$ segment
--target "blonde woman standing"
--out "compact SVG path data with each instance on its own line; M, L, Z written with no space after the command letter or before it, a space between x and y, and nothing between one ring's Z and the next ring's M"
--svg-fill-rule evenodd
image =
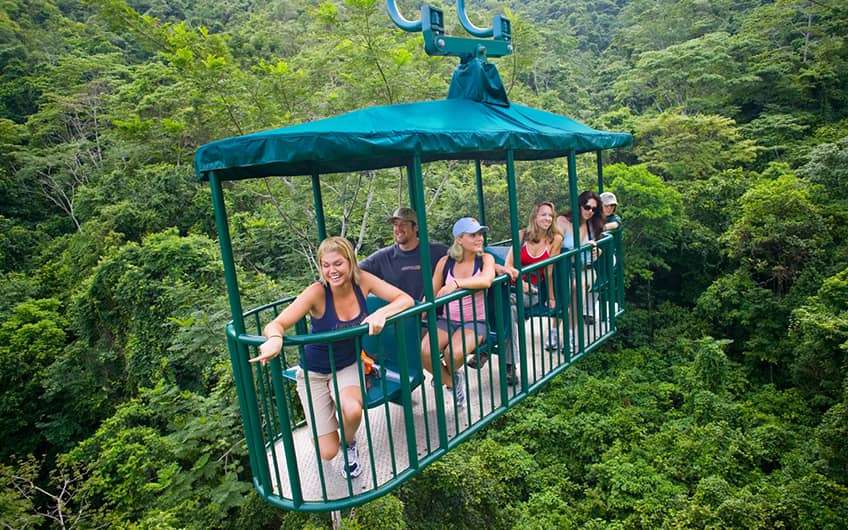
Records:
M306 315L310 314L310 333L317 333L368 324L371 336L380 333L387 318L413 305L412 298L397 288L358 267L353 248L344 237L328 237L318 247L317 258L321 271L320 281L313 283L298 295L294 301L263 329L266 340L259 348L260 355L249 360L264 364L279 354L283 345L285 330L293 326ZM356 434L363 414L363 397L360 389L356 347L353 338L331 343L310 344L304 347L304 356L297 374L297 389L304 411L313 410L319 453L324 461L332 460L340 449L339 422L335 412L332 372L330 362L330 345L332 350L347 450L347 466L341 473L356 478L362 471L356 445ZM365 301L370 293L390 303L369 315ZM307 396L304 370L308 372L311 401ZM306 412L307 422L311 416Z

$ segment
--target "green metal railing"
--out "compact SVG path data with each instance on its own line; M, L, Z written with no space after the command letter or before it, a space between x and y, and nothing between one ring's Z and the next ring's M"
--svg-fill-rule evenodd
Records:
M326 511L354 507L389 492L530 395L586 353L596 349L616 331L616 319L623 311L623 260L620 229L596 241L600 254L593 258L590 246L574 249L521 269L515 286L504 276L497 277L486 293L484 309L489 329L474 351L462 351L464 358L484 351L493 359L479 369L452 365L453 350L448 347L449 370L460 374L466 389L466 407L458 407L456 389L443 388L439 369L432 377L436 382L433 387L421 368L420 323L423 317L428 332L435 332L435 316L449 303L469 295L471 291L461 290L430 302L422 303L388 319L383 334L395 337L396 351L379 353L376 375L365 377L363 359L357 356L360 389L364 395L384 396L367 404L357 436L365 471L359 478L343 477L320 460L309 383L310 371L302 370L306 393L305 410L288 379L302 359L305 344L329 344L336 417L341 417L339 391L332 347L342 340L353 340L357 351L370 348L366 325L324 333L307 334L305 320L297 324L294 334L285 337L284 353L265 366L247 363L264 341L261 329L294 299L285 298L245 312L242 320L254 333L237 329L235 320L227 325L227 336L250 458L250 465L256 490L270 503L281 508L304 511ZM557 305L552 309L537 303L525 307L518 295L533 273L540 276L540 282L553 282ZM518 331L517 368L521 385L512 388L507 381L507 353L513 332ZM341 427L341 464L348 466L343 423ZM551 333L557 338L554 349L544 349L544 337ZM510 296L515 297L517 318L513 323ZM438 351L431 354L432 366L439 367ZM386 368L390 359L396 364L397 374Z

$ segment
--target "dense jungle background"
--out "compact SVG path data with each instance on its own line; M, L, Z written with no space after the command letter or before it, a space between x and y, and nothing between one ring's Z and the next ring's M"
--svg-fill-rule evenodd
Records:
M345 528L845 528L848 509L848 3L837 0L516 0L471 2L471 18L481 26L504 7L514 23L516 55L496 61L512 100L575 117L595 127L634 132L634 147L606 154L606 187L617 194L624 219L628 309L617 338L393 494L343 515ZM425 56L420 37L395 29L378 0L85 0L1 0L0 5L0 442L0 525L4 528L326 528L327 517L278 512L253 494L222 328L229 317L208 187L196 182L191 168L194 148L214 139L333 115L364 106L444 97L456 60ZM245 308L293 293L313 278L315 238L308 179L278 178L236 183L226 190ZM329 232L348 236L363 256L392 239L383 218L406 197L405 177L396 170L325 177ZM433 236L446 241L450 224L460 213L476 214L471 165L449 163L427 165L425 183ZM542 197L566 205L565 163L519 163L521 211ZM484 170L490 219L507 219L503 167L493 164ZM578 158L584 189L595 180L593 155ZM454 21L452 2L442 1L447 20ZM418 2L401 3L410 18Z

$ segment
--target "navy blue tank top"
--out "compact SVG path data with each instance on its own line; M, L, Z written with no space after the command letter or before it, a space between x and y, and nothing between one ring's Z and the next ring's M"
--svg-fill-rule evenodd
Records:
M328 285L324 285L325 293L325 308L323 316L319 318L313 316L310 320L311 333L316 333L354 327L360 324L368 314L365 298L359 286L354 283L353 287L360 311L354 319L345 321L339 319L336 313L332 291ZM325 374L331 373L329 358L329 348L328 343L307 344L304 348L304 369ZM354 338L332 343L336 371L356 363L357 353Z

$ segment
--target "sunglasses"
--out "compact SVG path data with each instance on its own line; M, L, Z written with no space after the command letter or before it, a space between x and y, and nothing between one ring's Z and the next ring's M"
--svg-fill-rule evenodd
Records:
M590 206L585 204L581 206L584 210L589 211L593 211L593 212L597 210L597 207L595 206Z

